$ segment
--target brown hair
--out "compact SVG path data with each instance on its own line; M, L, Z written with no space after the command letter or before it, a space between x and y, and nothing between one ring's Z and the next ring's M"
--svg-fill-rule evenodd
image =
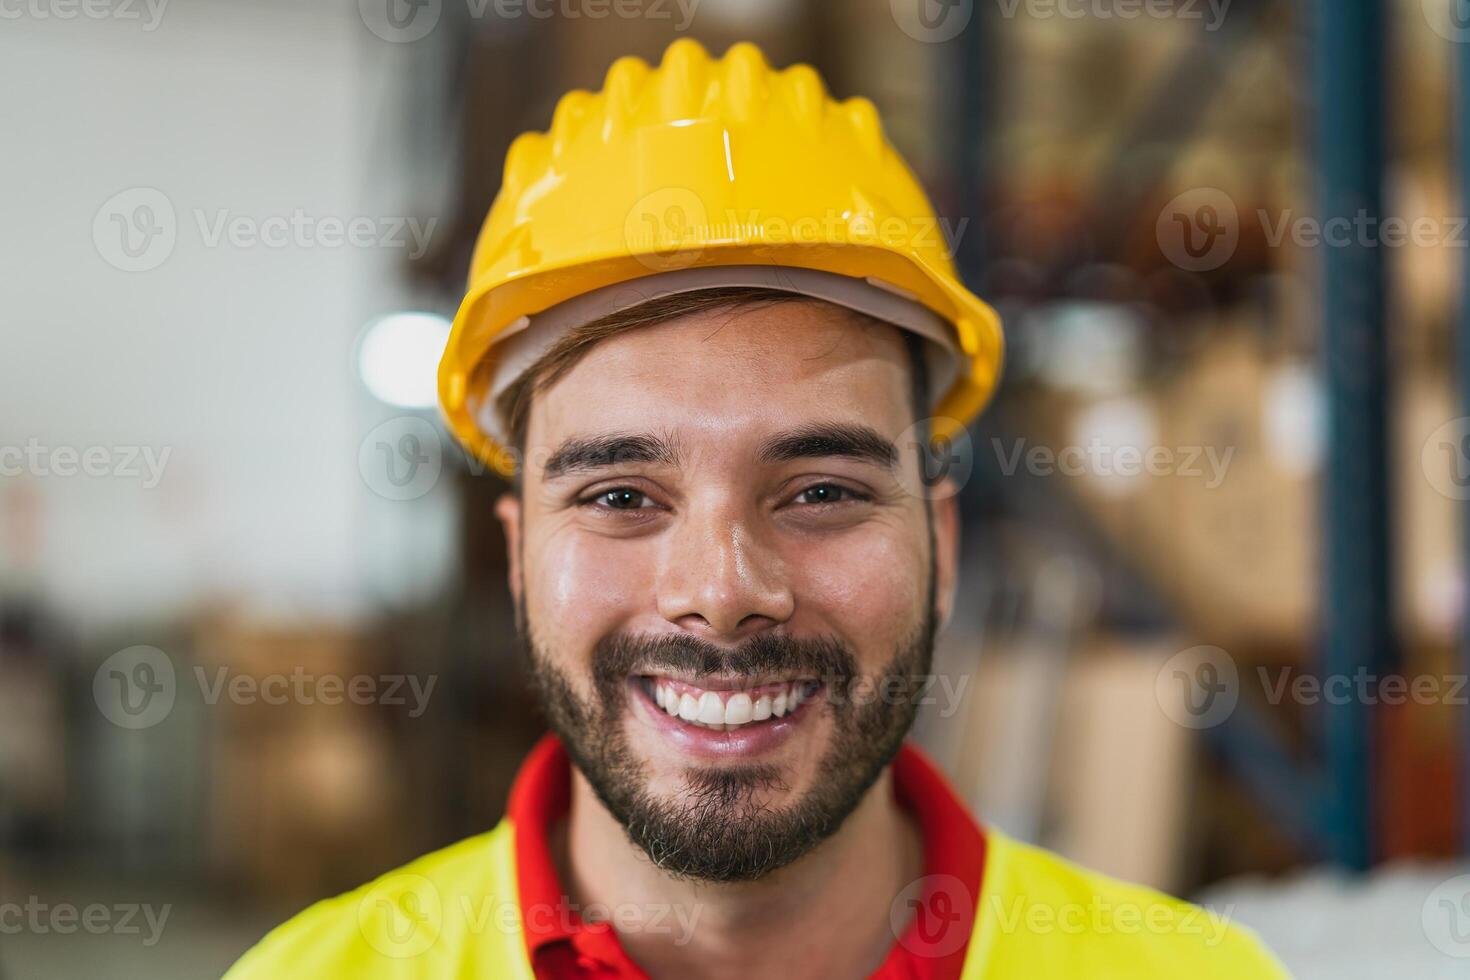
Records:
M497 397L496 408L517 453L523 452L533 394L546 390L575 366L597 343L632 329L660 324L685 316L716 310L737 310L796 301L834 306L852 317L869 324L899 329L884 321L814 298L765 287L729 286L665 296L606 315L573 330L559 340ZM912 378L911 395L916 420L929 415L929 381L922 337L900 328L909 356Z

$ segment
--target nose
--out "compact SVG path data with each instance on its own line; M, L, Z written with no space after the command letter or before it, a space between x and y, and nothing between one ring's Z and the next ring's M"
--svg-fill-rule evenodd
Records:
M666 620L707 640L734 642L787 621L794 611L794 599L779 554L738 515L725 508L688 509L670 539L662 560L658 585L658 611Z

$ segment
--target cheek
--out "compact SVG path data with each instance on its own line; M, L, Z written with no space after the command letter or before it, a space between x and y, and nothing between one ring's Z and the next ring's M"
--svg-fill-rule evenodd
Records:
M527 542L525 577L526 611L536 638L546 653L559 659L589 659L592 646L601 638L623 626L640 611L652 605L652 551L643 545L563 531L548 534L545 538Z
M919 534L908 528L894 527L873 534L861 529L798 549L787 565L801 577L796 583L799 609L803 604L820 627L844 638L858 655L864 667L875 667L886 662L923 619L928 592L928 561L922 528Z

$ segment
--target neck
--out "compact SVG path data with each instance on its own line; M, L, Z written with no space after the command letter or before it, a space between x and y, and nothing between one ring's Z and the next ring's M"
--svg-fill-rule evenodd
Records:
M676 879L659 870L629 839L574 767L571 811L555 846L561 876L572 899L584 908L594 903L608 908L626 953L653 978L696 975L709 978L866 976L879 966L896 939L889 919L892 897L923 873L923 844L920 833L894 799L891 772L887 769L836 833L803 858L754 882L712 883Z

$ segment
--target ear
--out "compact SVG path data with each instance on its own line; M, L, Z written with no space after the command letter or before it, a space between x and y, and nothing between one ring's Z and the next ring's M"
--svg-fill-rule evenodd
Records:
M497 499L494 510L503 527L506 543L509 587L517 609L522 605L522 571L520 566L521 544L521 503L515 492L505 492Z
M957 583L960 533L958 497L958 488L951 479L946 478L935 485L931 505L933 516L936 578L935 587L936 619L941 630L947 625L952 614Z

